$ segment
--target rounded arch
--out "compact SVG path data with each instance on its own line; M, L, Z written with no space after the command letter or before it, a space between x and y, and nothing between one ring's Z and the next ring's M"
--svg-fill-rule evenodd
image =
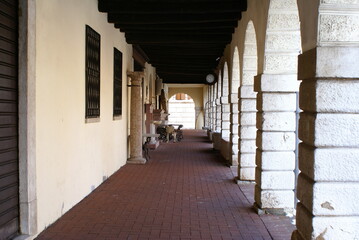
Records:
M286 73L297 73L297 57L301 50L301 42L300 29L299 14L296 0L289 0L284 3L280 0L272 0L270 3L268 13L268 19L266 29L264 60L264 72L269 74Z
M225 62L223 68L223 74L221 90L221 96L226 97L228 97L229 93L229 74L227 62Z
M236 98L238 94L238 89L240 86L240 65L239 52L237 46L234 49L233 53L232 64L232 75L230 87L230 94L233 94Z
M179 91L171 96L172 95L170 95L168 103L169 109L169 114L168 119L170 123L175 124L179 124L183 125L184 128L195 129L197 124L196 124L198 120L197 118L199 114L199 113L196 112L196 106L193 98L188 94Z
M254 83L254 78L257 74L258 59L257 58L257 48L256 33L254 25L252 21L249 21L247 25L245 36L244 44L243 61L243 70L242 81L241 85L253 85Z

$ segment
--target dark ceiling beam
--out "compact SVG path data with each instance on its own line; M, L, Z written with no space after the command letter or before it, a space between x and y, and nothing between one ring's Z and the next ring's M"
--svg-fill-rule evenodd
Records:
M233 20L229 21L218 22L208 23L200 23L186 24L181 23L175 24L140 24L136 25L130 24L115 24L115 28L119 28L122 31L126 32L126 30L133 29L154 30L162 30L160 31L172 30L170 31L177 30L179 31L192 30L213 29L215 31L216 29L227 28L236 28L238 25L238 20Z
M170 67L177 69L175 68L182 69L180 68L195 69L209 69L213 68L211 66L212 64L197 63L196 65L186 63L182 63L162 62L154 62L155 65L156 63L156 67L163 69L164 68L168 68L166 67L172 68Z
M228 0L224 2L220 1L216 1L200 2L190 1L184 2L176 1L160 0L151 2L139 1L129 1L99 0L98 3L98 8L100 12L117 13L132 13L136 14L145 13L154 13L158 14L179 13L195 14L206 13L229 13L245 11L247 7L246 0Z
M160 14L162 15L154 14L143 14L139 15L135 14L124 14L108 13L108 23L114 23L132 25L141 24L145 25L154 24L169 24L182 23L180 24L187 23L210 23L217 22L236 21L240 18L241 12L236 13L230 13L208 14Z
M231 36L229 35L213 35L210 37L199 35L193 36L195 35L189 36L175 36L167 35L165 34L161 36L143 35L142 36L134 34L127 34L126 32L126 39L128 43L141 45L142 44L148 44L177 43L181 43L185 44L189 43L208 43L223 44L224 47L227 44L231 41Z
M194 34L198 34L199 32L203 35L212 35L216 33L217 34L230 34L234 33L234 28L232 27L227 27L229 28L213 29L200 29L202 30L196 29L189 29L185 30L175 29L166 30L166 34L167 33L171 35L179 35L188 34L186 35ZM125 31L121 29L119 31L124 32L131 34L141 34L148 35L152 34L155 35L163 34L165 32L160 30L138 29L132 29L130 28Z

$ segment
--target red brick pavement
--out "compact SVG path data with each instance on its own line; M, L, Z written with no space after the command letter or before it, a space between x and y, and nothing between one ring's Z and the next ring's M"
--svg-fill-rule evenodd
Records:
M151 159L146 165L125 165L87 197L68 212L56 222L38 236L37 240L104 240L127 239L203 239L207 240L234 239L242 240L273 239L290 239L290 235L293 230L289 223L288 219L268 215L263 218L254 213L251 207L253 202L249 201L238 185L233 183L233 175L230 169L223 164L202 131L185 131L185 138L182 142L161 144L160 148L150 152Z

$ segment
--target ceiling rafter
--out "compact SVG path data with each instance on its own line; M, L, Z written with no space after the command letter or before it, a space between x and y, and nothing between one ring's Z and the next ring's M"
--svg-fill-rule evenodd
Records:
M98 0L98 5L99 11L107 13L108 22L114 23L114 27L125 33L126 41L134 46L148 57L147 61L155 67L158 75L162 78L165 83L204 83L205 77L208 73L215 71L226 45L230 43L234 29L238 26L238 22L241 18L242 12L247 10L247 0L130 0Z

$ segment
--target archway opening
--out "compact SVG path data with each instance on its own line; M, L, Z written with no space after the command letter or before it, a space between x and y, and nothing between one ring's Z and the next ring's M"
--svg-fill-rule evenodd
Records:
M169 118L168 116L169 123L174 124L182 124L183 128L190 129L194 129L195 127L195 122L196 118L195 113L195 104L192 98L192 97L187 94L183 93L178 93L174 95L169 99Z

